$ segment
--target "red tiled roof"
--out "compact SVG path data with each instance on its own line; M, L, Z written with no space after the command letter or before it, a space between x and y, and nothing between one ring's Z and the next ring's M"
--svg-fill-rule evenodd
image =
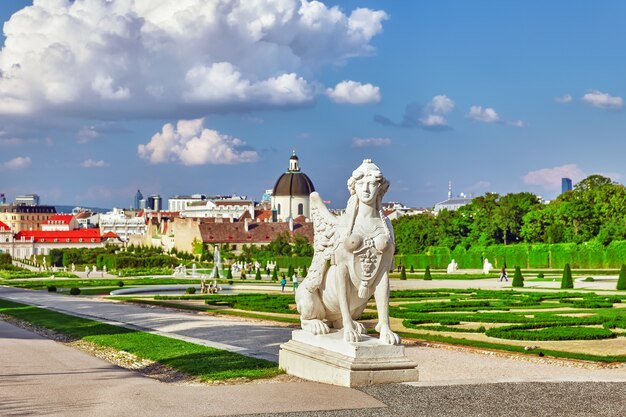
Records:
M70 214L55 214L47 219L45 223L48 224L70 224L70 223L74 216Z
M78 242L87 243L97 243L101 242L100 229L75 229L77 230L61 231L20 231L15 236L15 240L21 240L22 236L25 240L29 240L33 237L36 242L57 243L66 243L70 242L74 243Z
M102 238L107 239L111 239L111 238L115 239L119 238L119 235L111 231L109 231L102 235Z
M260 222L263 222L267 220L271 220L272 218L272 210L258 210L256 211L255 212L255 219Z
M234 223L200 223L199 228L204 243L268 243L275 239L280 233L289 232L289 224L285 222L275 223L264 222L260 223L250 223L248 227L248 232L245 231L245 223L236 222ZM313 240L313 224L309 223L299 224L294 222L294 231L290 234L305 236L312 244Z
M0 222L0 231L11 231L10 227L1 221Z
M85 219L90 217L93 215L92 213L87 211L83 211L76 214L75 217L77 219Z

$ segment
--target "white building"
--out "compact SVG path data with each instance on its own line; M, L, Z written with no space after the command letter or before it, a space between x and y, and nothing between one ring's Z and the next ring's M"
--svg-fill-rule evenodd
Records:
M280 176L274 186L271 199L272 209L276 214L274 221L288 221L288 219L294 219L300 216L310 218L310 194L315 191L313 184L307 175L300 170L299 164L299 160L294 151L289 161L289 170Z
M32 206L36 206L40 205L40 197L36 194L28 194L24 195L16 196L15 200L15 204L17 205L24 204L22 205Z
M218 218L231 219L235 220L240 218L244 213L248 212L253 219L254 217L254 202L243 197L236 196L225 198L208 198L204 201L188 203L185 209L180 211L181 218Z
M180 212L187 209L187 205L194 203L202 202L207 200L207 196L203 194L195 194L188 196L176 196L172 198L168 199L168 211L173 212Z
M99 225L101 235L104 235L108 232L114 232L122 241L128 241L130 235L144 235L146 232L146 223L143 216L133 217L127 217L122 209L114 208L112 212L100 214Z

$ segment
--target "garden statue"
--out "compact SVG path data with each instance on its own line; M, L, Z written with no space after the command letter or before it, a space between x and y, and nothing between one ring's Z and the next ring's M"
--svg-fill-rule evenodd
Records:
M310 195L311 216L314 224L314 256L306 277L296 291L296 303L300 316L303 330L317 335L330 333L330 328L343 329L343 339L348 342L359 342L365 333L365 327L356 321L366 307L370 297L374 294L378 315L376 329L380 334L380 340L383 344L392 345L400 344L400 337L390 330L389 315L389 271L393 269L394 251L394 238L392 224L382 211L381 201L389 186L380 169L367 158L352 174L347 183L350 195L344 215L336 216L328 210L319 194L315 192Z
M450 263L447 267L447 273L452 273L458 270L458 265L454 259L452 259Z
M492 268L493 266L488 260L487 258L484 259L483 268L483 272L484 274L488 274Z

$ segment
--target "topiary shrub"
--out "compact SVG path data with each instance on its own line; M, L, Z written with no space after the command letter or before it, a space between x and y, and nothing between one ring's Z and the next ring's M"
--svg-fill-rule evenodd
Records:
M78 287L72 287L69 292L72 295L80 295L81 291Z
M196 288L194 287L188 287L185 292L187 294L195 294L196 292Z
M427 264L424 275L424 280L432 280L431 272L430 270L430 266L428 265Z
M228 281L227 281L229 285L233 285L234 281L230 280Z
M47 286L47 291L50 292L57 292L57 287L53 285L49 285L51 286Z
M231 279L233 278L232 271L231 267L229 267L227 273L226 279Z
M622 264L619 275L616 289L619 290L626 290L626 265Z
M514 277L512 283L512 287L523 287L524 285L524 280L519 266L515 266L515 268Z
M410 272L411 274L415 273L414 267L412 264L410 268Z
M260 280L262 279L260 269L257 268L255 275L255 280Z
M122 281L118 281L117 284L118 287L122 287L124 286L124 282Z
M583 280L586 282L593 282L596 280L592 277L587 277Z
M271 281L278 281L278 268L276 265L273 270L271 279L273 280Z
M537 274L537 278L544 278L544 273L542 272L540 272Z
M403 266L401 267L400 276L400 280L406 280L407 278L405 266Z
M570 289L574 288L572 276L571 269L569 264L565 264L565 265L560 288L563 289Z

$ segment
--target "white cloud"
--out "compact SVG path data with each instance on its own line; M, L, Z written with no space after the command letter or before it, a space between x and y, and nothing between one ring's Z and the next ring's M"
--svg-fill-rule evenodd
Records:
M369 84L363 84L349 80L347 81L343 81L337 84L334 88L335 89L327 88L326 93L331 100L337 103L360 104L376 103L380 101L381 97L379 87Z
M568 164L550 168L545 168L529 172L522 177L524 184L539 186L547 190L559 190L561 187L561 178L570 178L575 183L586 177L585 173L575 164Z
M359 7L348 14L336 6L329 7L318 1L298 0L219 1L193 0L145 0L123 1L97 0L83 1L37 1L14 14L4 25L5 42L0 54L0 114L33 114L52 111L65 115L107 118L117 114L126 117L151 117L176 114L204 114L215 111L233 111L313 104L315 96L315 73L324 67L342 65L351 58L370 55L373 51L370 40L382 31L382 23L389 16L384 12ZM359 85L360 100L379 100L378 86Z
M108 165L105 161L101 160L96 161L91 159L86 159L88 160L83 161L80 165L85 168L102 168L108 166Z
M508 122L508 125L513 126L511 127L523 128L527 126L525 122L521 120L514 120L516 121L512 121Z
M573 99L571 95L569 94L565 94L564 96L558 97L557 97L554 99L556 103L564 104L572 102Z
M77 132L76 136L78 143L84 144L92 141L98 138L100 134L96 130L94 126L84 126Z
M432 98L427 108L430 112L434 113L445 114L451 112L455 106L455 102L446 96L444 95L437 95Z
M499 115L497 113L494 109L489 107L485 108L481 106L471 106L469 113L467 115L468 118L478 122L489 123L495 123L500 121Z
M154 134L149 143L138 145L138 153L141 158L149 160L153 164L172 162L178 162L188 166L208 164L235 164L255 162L260 158L256 151L247 148L245 141L203 127L204 119L196 119L194 120L179 120L176 126L169 124L163 125L162 132Z
M604 93L597 90L591 90L582 97L582 101L595 107L609 109L621 109L623 106L623 99L618 96L612 96L607 93Z
M358 147L387 146L391 145L392 141L390 138L353 138L352 143L354 147Z
M5 162L0 164L0 169L5 170L16 170L25 168L31 165L32 162L30 157L17 157Z
M423 117L419 119L421 125L426 127L430 127L447 126L447 120L444 116L440 115L435 115L431 114Z

